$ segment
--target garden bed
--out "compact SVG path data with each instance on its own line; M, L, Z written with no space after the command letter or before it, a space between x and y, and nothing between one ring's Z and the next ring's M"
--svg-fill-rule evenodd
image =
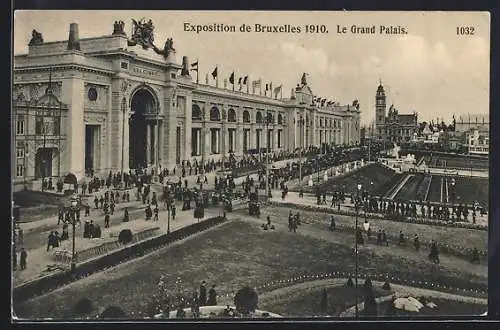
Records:
M275 231L263 233L259 226L241 221L233 220L223 226L201 234L195 239L186 241L145 257L95 275L64 287L57 291L26 302L16 308L17 315L28 318L39 317L51 317L55 318L70 317L68 309L85 296L97 306L117 305L134 318L144 318L149 301L156 289L160 275L164 275L167 289L175 293L179 288L177 278L187 280L179 287L187 295L191 295L193 288L197 288L204 279L209 286L216 283L216 292L223 298L231 300L237 290L246 285L253 287L268 282L275 281L306 273L331 273L339 271L353 271L354 258L351 247L284 231ZM385 255L359 255L359 273L366 273L376 269L378 273L396 274L409 280L425 281L432 279L451 287L487 289L486 280L475 275L459 273L424 262L419 263L409 262L402 258Z

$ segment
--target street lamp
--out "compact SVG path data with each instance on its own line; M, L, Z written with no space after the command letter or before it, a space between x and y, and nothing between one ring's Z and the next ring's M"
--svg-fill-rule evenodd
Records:
M359 315L358 302L358 236L357 238L358 232L358 225L359 201L359 195L361 191L362 186L361 184L357 184L357 196L355 202L355 298L355 316L357 319Z
M268 157L269 157L270 142L270 138L271 136L269 130L269 126L272 122L272 116L268 111L266 114L265 126L266 128L266 141L267 145L266 150L266 200L268 200L270 191L269 190L269 161Z
M76 268L76 261L75 240L75 235L76 217L76 213L78 209L78 199L74 195L71 199L71 215L70 219L72 226L72 236L73 234L72 241L72 250L71 267L71 271L74 272Z
M302 139L303 127L305 122L303 117L301 115L298 121L298 123L300 128L299 135L299 144L300 142L299 149L299 186L301 189L302 185Z
M170 192L171 187L168 183L166 186L166 188L165 195L167 207L167 235L170 234L170 222L171 212L172 200Z

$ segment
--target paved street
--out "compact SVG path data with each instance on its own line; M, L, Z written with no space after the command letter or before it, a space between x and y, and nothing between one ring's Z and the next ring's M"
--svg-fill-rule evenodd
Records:
M156 227L160 228L159 234L166 233L168 224L168 213L160 202L159 222L145 220L144 206L135 202L130 204L135 204L135 210L129 212L130 222L126 223L122 223L123 211L118 211L111 217L109 229L104 228L104 216L101 210L92 210L89 219L93 219L94 223L98 223L101 227L103 239L83 239L83 226L76 226L76 235L77 239L76 250L87 249L116 239L109 239L110 233L115 233L124 227L131 229L133 233L149 228ZM47 252L47 241L50 231L55 230L62 231L62 224L57 227L57 219L50 218L45 220L37 221L43 229L39 231L30 223L21 224L21 226L28 225L32 231L24 236L24 245L28 254L26 270L14 272L13 280L15 285L49 274L46 270L47 266L58 264L53 258L53 251ZM175 221L171 217L170 226L171 232L191 224L197 221L193 216L193 209L182 211L180 202L176 202L177 213ZM223 213L218 209L205 209L205 218L216 216ZM68 245L68 250L71 251L70 246L72 236L70 228L70 240L63 243ZM82 221L85 221L86 217L82 217Z

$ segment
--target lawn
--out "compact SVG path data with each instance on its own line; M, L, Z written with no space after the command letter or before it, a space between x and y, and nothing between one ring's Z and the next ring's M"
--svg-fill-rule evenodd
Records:
M327 310L323 311L321 307L321 303L323 292L323 288L309 288L295 289L288 295L278 297L281 299L275 299L258 305L260 309L272 311L285 317L299 317L322 316L338 316L347 309L356 304L356 288L343 286L331 287L327 288ZM376 297L386 296L392 293L374 286L373 291ZM363 292L362 288L364 281L360 281L358 285L358 303L364 302Z
M469 302L464 302L439 298L433 298L429 300L438 306L432 309L425 306L418 312L412 312L395 309L388 310L391 303L390 301L384 302L378 304L378 315L381 317L415 317L444 316L442 315L451 316L457 316L476 315L478 316L484 313L487 309L487 305L477 304Z
M168 288L172 291L177 290L176 279L180 278L183 282L181 289L188 295L205 279L209 285L216 284L216 289L219 294L229 293L232 298L237 290L245 285L255 286L264 283L307 273L352 272L354 260L351 245L337 244L323 239L291 233L286 230L280 230L264 232L256 223L233 220L224 225L203 233L196 237L164 249L144 257L91 276L55 291L23 303L15 308L18 316L28 318L56 318L71 317L68 311L80 299L88 297L100 311L110 305L118 305L133 317L141 317L152 295L155 291L160 275L164 275ZM454 272L426 262L409 261L397 256L370 254L360 254L358 258L360 273L376 272L393 274L417 281L432 279L451 286L462 287L477 287L486 290L485 279L474 275Z
M455 178L455 185L456 201L459 203L466 203L470 205L475 201L477 201L482 205L488 207L489 203L489 180L486 178L460 178ZM448 189L453 189L450 185Z
M374 238L379 229L384 229L389 237L397 238L401 229L407 238L412 238L416 233L419 237L421 242L435 240L440 244L456 245L471 248L475 247L481 250L488 250L488 232L483 230L478 230L463 228L458 228L399 222L388 220L372 220L370 222ZM300 210L301 219L309 223L317 223L323 226L329 226L331 215L326 213L310 212ZM290 209L285 207L273 206L273 208L263 208L261 216L264 220L268 214L273 220L277 218L287 219ZM354 227L354 217L348 216L335 215L334 217L337 225ZM359 225L361 228L364 221L362 212L359 218ZM293 210L294 215L298 210Z
M419 196L417 196L417 190L418 192L420 186L424 180L424 175L422 174L414 174L414 175L410 177L400 190L398 192L395 197L396 200L402 200L406 201L413 200L420 200Z
M455 191L456 196L455 203L466 203L470 206L476 200L484 206L488 206L489 200L489 181L487 178L467 177L455 177L455 187L453 188L451 184L451 178L448 178L448 192L450 195L450 203L453 195L452 189L456 190ZM441 181L444 176L436 175L432 175L432 179L429 191L428 200L432 202L441 202ZM446 200L446 189L443 192L443 199Z
M428 201L435 202L442 202L441 200L441 196L442 176L432 175L431 178L431 182L427 198Z
M357 184L361 184L364 190L372 192L392 178L395 172L379 164L370 164L360 169L352 172L342 177L329 179L326 183L322 183L321 187L326 189L329 193L339 189L347 193L355 193L357 189ZM309 190L314 191L315 188L308 188Z

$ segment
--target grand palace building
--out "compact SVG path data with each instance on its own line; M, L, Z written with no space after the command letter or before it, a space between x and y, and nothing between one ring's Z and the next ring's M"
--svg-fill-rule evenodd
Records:
M162 51L154 51L128 37L123 29L123 22L117 22L109 35L79 39L77 23L70 24L68 40L45 42L41 33L34 30L27 54L14 56L12 138L12 169L15 190L28 187L43 178L64 176L72 174L79 179L91 168L95 174L159 165L170 169L185 160L215 160L232 152L236 156L268 150L281 151L322 144L353 145L360 141L360 111L358 102L344 106L334 102L318 102L303 74L299 83L291 92L289 98L281 98L244 91L234 90L209 83L208 78L201 84L193 77L192 64L185 56L179 64L171 38Z

